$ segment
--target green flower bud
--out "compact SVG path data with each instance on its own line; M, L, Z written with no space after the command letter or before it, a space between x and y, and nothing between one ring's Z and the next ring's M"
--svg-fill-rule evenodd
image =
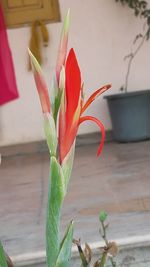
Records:
M105 221L107 217L107 213L105 211L101 211L99 214L99 219L102 223L103 222Z

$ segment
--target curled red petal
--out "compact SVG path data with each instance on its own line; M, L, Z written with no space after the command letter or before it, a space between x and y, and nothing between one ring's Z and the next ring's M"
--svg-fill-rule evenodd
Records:
M79 121L79 125L80 124L85 121L89 120L95 122L98 126L100 128L101 134L101 139L99 147L98 146L97 156L99 156L102 151L105 139L105 129L102 123L97 118L90 116L83 116L85 117L81 117Z
M111 85L109 84L107 85L106 85L99 89L94 92L88 99L82 108L81 114L82 113L83 113L94 100L100 95L111 87Z

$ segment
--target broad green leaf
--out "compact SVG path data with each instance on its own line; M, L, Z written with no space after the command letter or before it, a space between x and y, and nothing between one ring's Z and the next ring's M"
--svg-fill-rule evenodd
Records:
M73 164L74 158L75 144L75 140L70 150L66 156L62 163L62 169L64 177L65 185L65 191L67 191L67 189L68 183L71 175Z
M0 241L0 267L8 267L5 256L5 253L2 245Z
M51 157L50 168L50 178L49 185L48 202L47 213L46 234L46 240L47 246L46 250L47 254L47 259L48 267L54 267L59 253L60 245L60 234L59 230L60 226L60 217L61 209L65 193L64 184L64 179L61 167L56 158L55 157Z
M61 244L60 251L56 262L55 267L68 267L69 265L70 260L71 256L72 241L73 237L73 222L71 222L68 228L64 238Z
M43 113L44 119L44 126L45 134L48 146L50 153L51 156L55 156L56 155L57 145L57 136L55 124L54 120L51 114L47 113L45 113L44 115Z

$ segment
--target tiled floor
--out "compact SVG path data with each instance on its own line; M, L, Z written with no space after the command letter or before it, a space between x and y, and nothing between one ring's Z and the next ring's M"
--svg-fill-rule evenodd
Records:
M110 227L109 236L111 239L150 234L150 141L138 143L126 144L106 143L103 153L100 158L96 158L96 145L78 147L76 150L75 162L70 184L69 191L65 201L63 209L62 224L63 229L71 219L75 219L75 238L81 237L83 241L93 242L99 240L99 236L98 215L100 210L106 210L109 214ZM0 172L0 237L7 251L11 255L16 255L31 252L36 252L44 250L44 226L45 210L47 195L47 184L49 173L49 161L47 153L41 153L21 156L7 157L3 157Z

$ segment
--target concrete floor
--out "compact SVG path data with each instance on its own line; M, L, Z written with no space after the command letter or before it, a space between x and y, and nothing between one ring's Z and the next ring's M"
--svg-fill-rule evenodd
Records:
M98 215L100 210L106 210L109 214L109 220L110 224L109 231L109 235L110 239L135 239L139 237L146 238L150 236L150 141L144 141L146 142L127 144L106 143L104 150L100 158L96 158L96 153L97 145L77 147L76 151L74 167L72 175L68 194L64 203L62 219L62 233L70 220L74 218L75 224L75 238L79 238L90 243L100 241L99 231ZM0 170L0 238L10 256L32 253L39 253L44 251L44 228L45 210L47 198L47 184L49 173L49 158L46 152L32 154L7 157L2 158L2 162Z

